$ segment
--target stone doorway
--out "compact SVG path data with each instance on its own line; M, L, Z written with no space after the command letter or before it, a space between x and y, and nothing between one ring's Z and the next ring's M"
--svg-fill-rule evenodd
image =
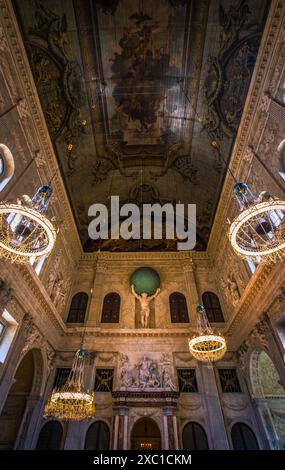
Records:
M150 418L146 417L147 418L142 418L137 421L134 425L131 434L131 450L161 450L161 435L158 426L155 421Z

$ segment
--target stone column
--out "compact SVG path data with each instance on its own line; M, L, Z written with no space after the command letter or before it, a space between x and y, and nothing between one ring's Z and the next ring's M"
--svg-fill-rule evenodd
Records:
M206 412L206 416L207 426L210 433L210 437L212 444L212 449L219 450L229 450L229 445L225 423L218 390L216 380L214 369L211 364L198 363L202 380L203 387L202 389L204 405Z
M118 441L119 423L119 418L120 418L118 414L117 413L114 417L113 432L113 450L117 450L118 448Z
M83 446L82 439L84 436L84 429L86 425L84 421L78 422L71 422L71 420L68 424L67 432L64 446L64 450L78 450L82 449Z
M167 406L163 407L163 426L165 437L165 444L167 445L167 449L172 450L178 449L178 439L177 424L177 420L175 414L177 412L177 408L176 407L169 405L171 406Z
M163 435L164 441L163 450L168 450L169 448L169 444L168 427L168 417L163 410Z
M127 450L128 446L128 416L129 410L127 406L119 406L114 407L114 411L115 417L114 422L113 443L113 450Z
M179 445L178 432L177 421L177 417L178 416L174 415L172 417L173 422L174 440L174 448L175 450L179 450Z
M128 450L128 421L129 419L128 414L125 414L124 419L124 429L123 436L124 434L123 443L123 450Z

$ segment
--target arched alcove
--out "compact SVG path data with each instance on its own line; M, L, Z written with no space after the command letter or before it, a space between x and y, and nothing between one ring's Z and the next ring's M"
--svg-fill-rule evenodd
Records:
M150 418L146 417L147 418L142 418L136 421L132 429L131 436L131 450L161 450L161 434L158 426L154 420Z
M235 423L232 428L231 433L232 444L234 450L259 450L258 442L254 433L251 428L247 425L243 423Z
M13 449L17 441L18 435L21 431L23 418L24 418L28 398L31 395L35 396L40 394L42 380L43 364L42 356L39 350L32 349L25 354L17 368L14 378L14 380L7 397L0 417L0 449Z
M110 446L110 433L109 428L105 422L101 421L97 421L92 423L88 429L86 434L85 443L85 447L84 445L85 450L109 450Z
M195 422L189 422L184 426L182 435L183 447L184 450L207 450L209 449L207 436L205 431L201 425Z
M37 450L60 450L62 447L63 433L63 429L62 425L59 421L55 420L51 420L44 424L40 431L36 447Z

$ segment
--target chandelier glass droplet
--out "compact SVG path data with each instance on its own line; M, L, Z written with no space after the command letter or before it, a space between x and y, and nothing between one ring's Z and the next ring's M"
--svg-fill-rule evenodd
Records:
M261 192L257 198L245 183L236 183L234 186L234 195L238 203L240 213L233 221L229 230L229 236L230 242L233 248L238 255L245 258L249 257L253 260L268 260L275 261L282 258L285 253L285 201L272 197L267 191Z
M52 417L66 421L79 421L89 419L94 417L95 413L94 392L90 392L84 385L84 371L85 359L88 353L83 349L79 349L76 353L72 368L65 384L62 386L53 390L46 405L44 413L45 417Z
M28 263L31 257L39 257L49 254L53 248L56 238L56 231L53 225L48 219L45 214L48 209L49 203L52 193L52 188L48 185L39 187L34 196L31 198L25 195L18 199L16 203L4 202L0 203L0 256L4 257L13 262L24 263Z
M189 349L194 358L202 362L215 362L221 359L224 355L226 353L227 347L225 338L219 334L215 334L212 329L209 323L206 315L205 308L201 305L199 305L196 310L198 315L197 322L196 331L194 335L189 340Z

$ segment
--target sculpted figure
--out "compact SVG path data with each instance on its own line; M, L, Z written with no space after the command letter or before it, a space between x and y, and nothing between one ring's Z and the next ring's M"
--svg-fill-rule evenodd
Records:
M133 286L132 284L131 288L133 295L139 300L141 308L141 326L144 328L148 327L148 324L150 312L150 301L156 297L160 291L159 287L154 294L150 296L146 293L143 293L140 295L135 292L134 284Z

